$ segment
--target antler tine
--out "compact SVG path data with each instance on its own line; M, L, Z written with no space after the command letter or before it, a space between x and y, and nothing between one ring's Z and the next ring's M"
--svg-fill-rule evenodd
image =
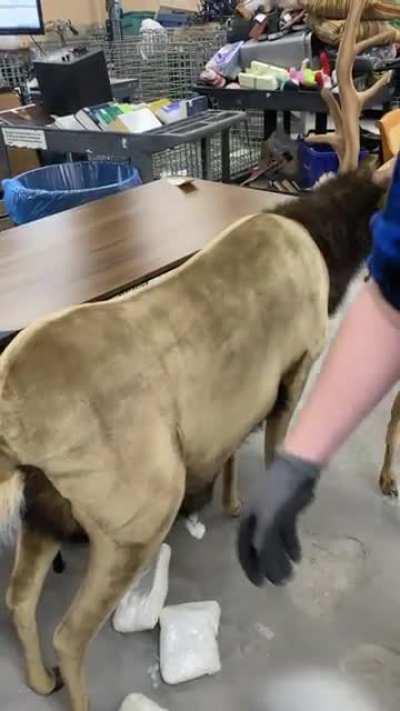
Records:
M335 132L322 135L309 135L308 142L325 143L331 145L338 154L340 166L340 172L347 172L357 167L360 147L358 120L361 111L359 98L353 82L353 65L356 54L356 43L358 28L367 0L350 0L349 12L346 21L339 49L336 66L340 100L340 105L331 90L322 90L321 94L325 101L335 126Z
M342 125L343 121L340 106L336 97L332 91L324 87L321 91L321 95L327 105L334 123L336 129L339 131L342 129Z
M350 0L350 5L339 50L336 67L340 95L342 119L344 152L340 165L340 172L348 172L357 168L359 159L360 145L359 120L361 109L359 97L354 84L353 75L353 66L357 48L357 35L361 19L368 0Z
M313 133L304 139L307 143L322 144L328 144L335 150L341 162L344 157L345 148L343 140L343 125L341 109L339 104L335 96L332 91L324 87L321 91L321 95L327 105L330 114L333 120L336 131L323 134L317 134Z
M391 72L386 73L372 86L365 91L357 92L353 77L353 67L355 58L370 47L384 44L394 39L394 30L379 33L375 36L357 43L357 36L360 22L367 4L368 0L349 0L349 8L339 49L336 66L337 79L339 88L340 104L332 92L325 89L322 94L333 120L335 127L335 132L322 135L310 135L307 141L317 143L326 143L332 146L338 154L340 165L340 172L345 173L356 169L359 161L360 145L360 136L359 121L362 108L390 81Z
M392 71L387 72L377 81L370 87L363 91L358 93L360 104L361 109L377 95L379 91L390 83L392 76Z
M356 44L355 49L355 56L356 56L365 52L371 47L384 45L395 41L397 34L395 29L387 30L376 35L377 36L370 37Z

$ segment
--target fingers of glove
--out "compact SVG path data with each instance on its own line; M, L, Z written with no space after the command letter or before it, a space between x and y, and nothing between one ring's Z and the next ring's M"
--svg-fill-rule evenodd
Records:
M276 525L268 530L264 538L263 546L260 555L260 569L264 577L268 579L273 585L284 585L292 577L292 564L289 558L283 541L281 537L280 532Z
M281 530L281 537L288 556L295 563L299 563L302 557L301 550L301 546L298 535L297 530L296 521L290 521L292 522L282 525Z
M315 500L315 484L312 482L304 486L298 496L298 512L301 512Z
M259 587L263 584L264 578L260 568L260 563L259 554L254 545L254 537L257 526L257 518L253 513L243 518L240 525L238 543L238 554L240 563L249 580L255 585Z

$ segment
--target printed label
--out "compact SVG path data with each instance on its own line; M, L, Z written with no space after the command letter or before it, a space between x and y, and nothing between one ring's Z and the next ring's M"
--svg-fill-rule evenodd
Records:
M10 147L37 149L47 150L47 144L45 132L40 130L36 130L12 128L3 128L2 131L5 144Z

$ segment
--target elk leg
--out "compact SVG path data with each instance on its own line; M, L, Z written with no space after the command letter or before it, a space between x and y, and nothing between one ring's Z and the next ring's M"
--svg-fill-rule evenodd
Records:
M278 403L276 407L267 418L265 428L265 460L267 467L271 460L275 451L284 439L286 435L290 422L301 396L309 374L315 359L307 352L300 360L283 378L281 383L285 396L285 401L282 403Z
M391 414L391 419L387 431L385 455L379 481L380 489L385 496L392 497L398 497L399 493L393 464L396 454L400 447L400 392L396 397Z
M71 704L71 711L89 711L89 702L84 681L83 666L85 654L89 643L115 608L139 571L149 563L164 539L175 518L182 496L175 500L165 518L161 516L161 523L147 542L134 543L142 540L140 531L132 524L132 531L124 529L123 538L116 533L107 535L86 521L84 525L90 540L90 559L86 577L69 610L54 634L54 644L59 660L61 676L68 690Z
M12 613L15 626L24 651L28 684L36 692L42 695L48 695L56 690L57 683L55 678L45 668L43 661L36 617L37 607L45 579L59 547L56 541L24 527L20 534L17 547L15 563L7 596L7 605Z
M222 503L224 512L228 515L234 517L239 517L241 510L241 503L238 492L238 472L235 459L235 455L232 455L224 465L223 474Z

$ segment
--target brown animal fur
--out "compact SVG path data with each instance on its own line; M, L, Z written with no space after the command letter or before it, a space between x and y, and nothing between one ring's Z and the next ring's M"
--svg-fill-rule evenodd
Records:
M69 692L72 711L88 711L81 669L87 644L115 606L139 570L149 562L171 526L185 495L194 498L209 490L216 474L256 423L268 416L269 442L272 449L282 440L312 364L323 348L327 326L328 292L334 309L368 248L368 221L382 192L357 176L343 176L310 197L284 209L284 214L253 216L229 228L206 249L166 279L123 300L74 308L38 323L20 335L0 358L0 420L1 442L0 491L12 473L25 476L27 501L26 520L19 542L15 566L7 598L26 655L28 683L41 694L52 693L56 682L43 665L34 613L47 571L57 552L60 540L86 532L90 542L90 561L86 579L54 638L62 675ZM274 408L279 393L285 392L285 407ZM228 477L235 473L230 459ZM235 508L228 495L227 507ZM334 218L336 230L328 228Z
M20 467L24 481L24 500L23 523L31 530L60 542L82 543L87 541L87 536L73 516L70 502L61 496L57 490L40 469L27 465Z
M305 227L321 251L328 269L330 282L329 301L329 315L333 314L341 303L350 282L371 250L371 233L369 227L369 222L373 213L377 208L384 193L382 189L370 181L362 169L354 173L345 174L338 180L331 180L302 199L293 201L279 208L275 212L297 221Z

